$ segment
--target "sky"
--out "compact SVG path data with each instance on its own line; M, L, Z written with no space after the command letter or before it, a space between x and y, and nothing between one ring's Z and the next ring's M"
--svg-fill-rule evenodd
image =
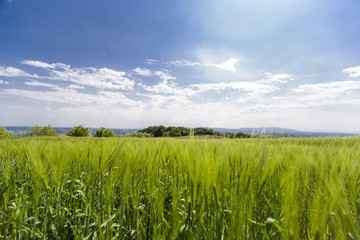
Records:
M125 128L143 128L151 125L236 128L249 127L281 127L307 131L360 132L360 0L154 0L108 1L92 0L35 0L31 1L9 0L0 0L0 126L17 126L50 125L56 127L82 125L92 127Z

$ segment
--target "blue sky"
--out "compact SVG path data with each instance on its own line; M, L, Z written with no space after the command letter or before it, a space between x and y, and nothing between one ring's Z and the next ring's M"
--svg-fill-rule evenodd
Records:
M199 126L236 128L245 127L282 127L313 131L333 131L360 132L360 0L291 0L221 0L179 0L155 1L141 0L124 1L112 0L102 1L36 0L32 1L0 0L0 125L15 126L47 125L58 126L71 126L81 124L93 127L141 128L151 125L171 125L193 127Z

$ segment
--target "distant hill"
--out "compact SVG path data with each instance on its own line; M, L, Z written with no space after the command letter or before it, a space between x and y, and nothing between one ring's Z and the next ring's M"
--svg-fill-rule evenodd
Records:
M360 136L360 133L353 133L331 132L308 132L291 129L275 127L270 127L268 128L240 128L236 129L220 128L211 128L217 131L224 133L230 132L234 133L241 132L249 134L255 135L264 134L262 135L281 134L288 134L294 137L343 137ZM18 136L25 134L28 128L33 126L5 126L6 129L11 133ZM110 128L110 130L115 132L116 136L122 136L136 132L137 132L141 129L126 129ZM64 131L67 131L70 127L53 127L54 130L61 135L64 135ZM94 135L97 128L89 128Z
M256 135L263 134L267 135L268 134L272 134L276 133L281 134L289 134L296 137L342 137L359 136L360 134L356 133L352 133L330 132L310 132L300 131L292 129L283 128L275 127L270 127L268 128L242 128L236 129L218 128L214 128L214 130L222 132L222 133L231 132L235 133L240 132L244 132L244 133Z

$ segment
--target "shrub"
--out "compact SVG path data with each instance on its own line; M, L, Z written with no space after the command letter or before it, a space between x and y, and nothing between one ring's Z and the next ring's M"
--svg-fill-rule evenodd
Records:
M81 125L77 126L73 126L75 127L71 129L67 129L69 130L64 132L66 136L77 137L86 137L90 136L90 132L89 128L86 128Z
M0 126L0 138L8 138L13 136L14 135L6 131L6 129L4 127Z
M36 125L33 127L28 129L26 133L30 136L57 136L59 135L55 130L54 131L50 125L46 126L42 126Z
M114 137L115 135L115 133L114 132L109 130L109 129L102 127L101 128L96 130L95 137Z

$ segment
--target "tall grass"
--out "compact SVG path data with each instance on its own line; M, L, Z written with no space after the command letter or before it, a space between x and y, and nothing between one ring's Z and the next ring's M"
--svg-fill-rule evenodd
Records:
M123 138L104 139L82 138L26 138L0 140L0 239L202 239L360 239L359 212L360 208L360 157L360 138L280 139L215 140L183 139L145 139Z

